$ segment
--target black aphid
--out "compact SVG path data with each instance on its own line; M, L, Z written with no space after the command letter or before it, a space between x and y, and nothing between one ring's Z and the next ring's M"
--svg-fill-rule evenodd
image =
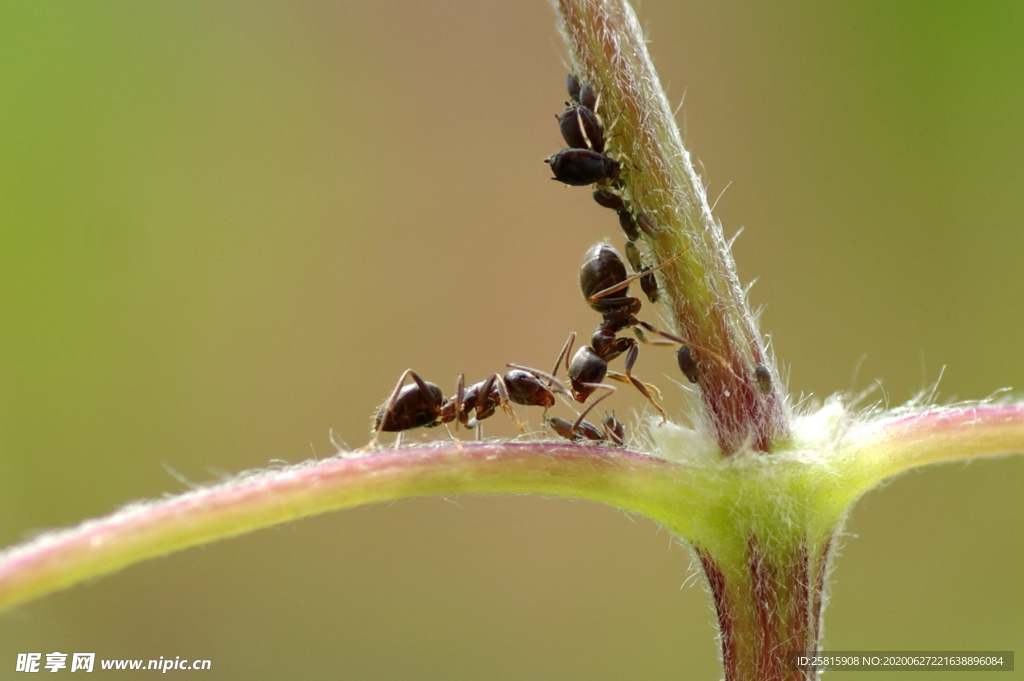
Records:
M688 346L682 345L677 352L677 360L681 371L691 383L697 383L699 378L699 371L691 350Z
M607 189L599 189L593 192L594 201L603 207L618 211L626 208L624 200L621 196Z
M769 395L772 391L773 384L770 372L764 365L758 365L755 370L755 377L762 394Z
M603 153L605 144L603 129L592 110L577 104L571 104L559 117L559 126L563 138L569 147L580 149L592 149L599 153Z
M606 179L614 179L618 177L620 170L619 163L609 157L589 149L565 149L544 160L550 166L556 180L572 186L583 186L593 184Z

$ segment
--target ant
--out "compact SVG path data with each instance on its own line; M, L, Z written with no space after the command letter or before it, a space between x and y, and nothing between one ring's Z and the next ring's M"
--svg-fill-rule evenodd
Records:
M381 432L400 432L422 427L430 428L456 421L469 428L476 427L478 438L481 434L481 421L493 415L499 406L514 419L518 427L523 428L511 409L510 403L551 408L555 401L552 391L539 380L546 374L524 367L518 367L502 376L497 373L465 389L464 375L460 373L455 396L447 399L437 385L423 379L411 368L404 372L394 390L376 414L370 446L375 445ZM549 385L559 391L565 391L554 377L550 377ZM413 384L404 385L411 377ZM474 418L468 416L475 411Z
M570 441L577 441L585 439L597 442L610 442L619 446L625 446L625 432L624 425L612 414L607 415L602 421L601 429L591 422L584 420L586 415L602 400L606 398L609 393L596 400L572 423L565 419L557 417L549 418L548 422L557 434Z
M641 329L667 338L670 343L702 350L724 363L724 359L683 339L660 330L636 317L642 306L641 300L628 295L628 288L631 283L651 276L655 270L665 267L681 256L685 251L676 254L659 265L628 277L625 265L617 251L609 243L597 243L587 251L580 272L581 289L591 307L602 314L602 320L593 334L589 346L582 346L569 362L569 356L576 334L571 334L556 362L555 372L564 357L574 399L581 403L586 401L598 387L611 388L600 383L606 376L615 380L631 383L665 419L666 415L651 393L657 389L642 382L631 374L639 353L639 342L635 339L616 336L623 330L633 327L641 341L651 344L670 344L663 341L647 341ZM607 371L607 362L626 353L625 375Z

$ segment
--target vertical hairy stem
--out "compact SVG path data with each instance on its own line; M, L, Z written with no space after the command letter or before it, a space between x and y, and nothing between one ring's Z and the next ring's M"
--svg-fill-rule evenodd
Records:
M719 623L721 652L725 681L768 680L802 681L815 678L814 669L792 667L787 652L816 651L821 628L821 617L831 545L830 537L819 544L811 545L805 540L795 542L785 551L766 550L757 538L751 534L747 541L746 551L735 560L727 556L715 556L698 544L694 547L708 581Z
M790 437L789 413L771 360L760 337L735 270L735 266L721 228L711 213L704 187L693 166L649 56L636 17L626 0L555 0L576 75L594 85L601 98L600 107L612 128L609 141L610 153L623 162L622 191L634 212L648 217L660 228L657 236L645 242L658 263L688 248L682 257L661 271L665 298L676 332L692 344L700 372L699 385L705 409L723 453L728 456L746 447L769 453ZM758 381L758 366L764 378Z

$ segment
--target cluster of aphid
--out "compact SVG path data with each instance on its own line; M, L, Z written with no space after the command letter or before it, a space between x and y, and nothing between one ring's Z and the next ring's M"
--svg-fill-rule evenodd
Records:
M627 278L621 257L609 244L599 243L587 251L580 277L584 295L593 308L603 313L604 319L594 335L590 354L582 347L570 368L570 375L576 392L572 369L579 359L579 375L593 377L600 373L600 364L589 356L593 354L606 361L627 351L626 376L664 417L663 412L640 383L630 375L638 349L635 340L615 338L615 334L631 326L641 341L662 345L664 341L647 341L639 327L667 338L670 344L679 344L677 359L680 370L691 383L698 383L701 375L693 352L698 349L712 360L728 368L725 360L717 354L659 330L635 318L640 308L640 300L627 296L628 284L637 279L650 302L655 303L659 298L659 289L654 273L680 256L676 255L655 267L644 266L637 244L642 233L652 239L657 237L660 228L649 216L631 206L624 196L620 162L605 155L605 132L600 115L597 111L600 99L589 84L581 84L575 75L570 73L567 79L567 88L571 99L558 119L563 138L570 147L546 159L557 181L576 186L595 184L594 199L600 206L616 211L620 225L627 239L624 254L636 275ZM772 390L771 374L765 365L757 365L754 378L763 394L770 394ZM617 298L606 297L614 292L621 292ZM584 367L593 367L589 374Z
M620 177L621 163L605 154L605 126L598 112L600 98L591 87L570 74L566 84L571 99L558 119L560 131L568 147L546 159L557 181L573 186L597 185L592 197L600 206L615 210L627 239L625 254L635 274L629 276L622 258L609 243L598 243L587 251L580 272L580 286L588 304L603 316L588 344L581 346L569 360L576 335L571 333L550 374L513 363L504 375L496 374L467 388L460 374L455 394L447 399L437 386L408 369L375 417L373 445L381 432L398 432L456 422L481 434L480 422L502 408L522 431L524 425L513 413L511 403L545 408L545 420L557 434L572 441L587 440L625 445L624 425L610 414L598 426L585 420L587 414L616 389L602 382L607 378L633 385L665 419L665 412L653 397L659 390L632 375L639 351L639 342L658 345L679 345L677 356L680 369L690 382L697 383L700 376L692 350L697 349L724 365L725 359L636 318L642 307L640 299L628 295L628 287L638 280L649 301L657 303L659 292L654 272L680 257L680 253L654 267L644 266L636 244L642 233L653 239L659 232L654 221L628 204ZM557 393L584 404L599 389L607 392L591 403L574 422L547 416ZM759 366L755 374L762 390L769 393L772 381L766 368ZM625 353L625 373L610 371L607 363ZM564 359L570 385L568 389L555 377ZM664 340L648 340L642 330L661 336ZM638 339L617 335L632 328Z
M654 267L644 266L636 244L642 233L654 239L659 231L656 223L645 214L634 209L624 196L624 187L619 177L621 164L604 155L605 133L600 115L596 111L600 99L589 84L581 84L573 74L568 74L567 87L571 99L558 119L563 138L570 146L547 159L557 180L570 185L597 184L593 197L600 206L616 211L620 225L627 239L625 247L626 256L635 274L628 277L621 256L610 244L599 243L588 249L580 273L581 288L591 307L602 314L602 321L593 334L590 346L582 346L569 364L568 353L573 340L572 336L564 351L574 397L582 403L606 376L632 383L664 417L664 412L654 400L648 386L631 375L640 348L636 339L616 337L618 333L632 327L641 342L661 345L667 341L647 341L641 328L666 338L671 345L679 344L678 356L681 369L691 382L697 382L699 376L690 346L682 339L661 331L636 318L642 306L640 299L628 296L628 286L638 279L647 298L653 303L659 300L659 291L654 271L673 262L681 253ZM607 372L607 362L626 352L625 375Z

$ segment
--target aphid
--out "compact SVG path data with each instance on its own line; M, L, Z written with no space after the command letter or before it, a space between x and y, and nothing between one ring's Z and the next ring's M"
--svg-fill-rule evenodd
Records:
M635 216L636 223L645 234L652 239L657 237L660 231L656 223L648 216L644 213L637 213L636 218Z
M580 97L580 84L575 74L570 72L567 76L566 83L567 91L572 101L578 102Z
M549 164L556 180L572 186L583 186L596 183L606 179L615 179L619 176L620 164L613 159L591 149L583 149L573 148L560 151L543 161Z
M642 263L639 251L633 241L628 241L625 245L624 249L627 261L629 262L634 271L640 271L642 268Z
M571 441L578 441L584 439L601 442L606 439L601 430L591 423L587 421L578 419L574 424L565 419L558 417L552 417L547 421L559 436Z
M603 129L594 112L583 106L576 104L572 104L558 116L560 130L564 140L570 148L585 149L590 149L603 154L605 142Z
M619 223L629 242L634 242L641 236L636 222L628 209L622 208L618 213Z
M610 442L624 447L625 439L624 426L612 415L605 416L601 428L585 420L586 415L602 400L609 395L606 394L587 407L574 423L558 417L548 419L548 424L561 436L571 441L588 440L596 442Z
M767 367L763 365L758 365L755 370L755 377L761 392L765 395L771 394L773 385L771 374Z
M652 303L658 303L660 291L655 277L650 267L643 267L639 270L640 278L640 283L641 287L648 299Z
M593 192L594 201L603 207L618 211L626 209L625 202L621 196L607 189L599 189Z
M698 382L700 374L695 360L690 347L683 345L677 350L677 359L680 370L689 381L694 384Z
M625 446L625 426L612 414L608 414L602 422L607 438L619 446Z
M590 84L581 84L580 88L579 99L580 104L589 109L596 112L598 108L599 98L593 88Z

